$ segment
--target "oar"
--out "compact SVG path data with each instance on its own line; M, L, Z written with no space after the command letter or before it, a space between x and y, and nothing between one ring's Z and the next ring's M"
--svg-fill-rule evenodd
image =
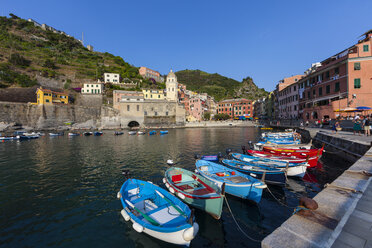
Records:
M180 209L171 202L171 201L158 191L156 189L155 191L160 197L164 199L177 211L182 215L186 217L188 216Z
M148 221L152 224L157 226L161 225L159 223L149 216L141 211L132 204L132 203L125 199L125 202L132 208L138 212Z

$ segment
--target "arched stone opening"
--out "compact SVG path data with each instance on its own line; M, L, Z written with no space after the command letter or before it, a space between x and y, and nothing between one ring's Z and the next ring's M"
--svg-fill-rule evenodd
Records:
M132 128L137 127L141 126L140 125L137 121L131 121L128 123L128 127Z

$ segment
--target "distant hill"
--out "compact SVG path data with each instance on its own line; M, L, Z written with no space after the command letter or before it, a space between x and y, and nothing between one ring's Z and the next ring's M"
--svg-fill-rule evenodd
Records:
M80 41L66 35L42 29L29 22L14 15L10 14L10 18L4 17L0 17L0 88L6 88L12 86L31 87L37 84L36 76L54 79L62 82L62 87L69 88L71 84L84 82L86 80L95 80L102 77L104 72L112 72L119 73L122 78L127 78L131 80L139 80L143 78L138 74L138 69L126 62L120 57L108 53L94 52L90 51L82 45Z
M246 98L254 100L263 97L267 96L269 94L263 88L261 89L256 86L252 78L248 77L244 79L240 82L230 78L220 75L216 73L212 74L199 70L182 70L175 73L177 74L178 82L186 85L187 89L201 93L207 93L212 96L218 101L229 98Z

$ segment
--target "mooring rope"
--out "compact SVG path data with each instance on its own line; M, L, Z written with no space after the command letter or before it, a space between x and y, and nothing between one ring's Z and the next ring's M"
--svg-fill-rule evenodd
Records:
M255 242L259 242L260 244L261 240L258 240L251 237L242 230L242 229L235 218L233 214L229 204L227 200L227 199L226 195L224 198L225 198L226 206L227 204L230 213L234 221L238 228L244 236L245 236L249 239Z
M267 185L267 189L268 191L271 195L277 202L283 206L284 206L291 209L295 209L295 207L292 207L287 205L283 203L277 198L275 196L271 191Z

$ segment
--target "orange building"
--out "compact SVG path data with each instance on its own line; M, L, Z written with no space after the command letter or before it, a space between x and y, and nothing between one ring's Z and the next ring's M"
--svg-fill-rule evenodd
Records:
M227 114L232 118L242 116L248 117L252 117L253 115L253 108L252 101L247 99L242 98L240 99L229 99L221 101L218 104L217 113L220 114Z
M298 81L299 89L299 115L305 120L316 120L324 118L336 118L338 114L337 109L354 108L362 106L372 107L372 29L364 34L364 38L358 41L358 43L328 58L315 66L308 71L307 75Z

